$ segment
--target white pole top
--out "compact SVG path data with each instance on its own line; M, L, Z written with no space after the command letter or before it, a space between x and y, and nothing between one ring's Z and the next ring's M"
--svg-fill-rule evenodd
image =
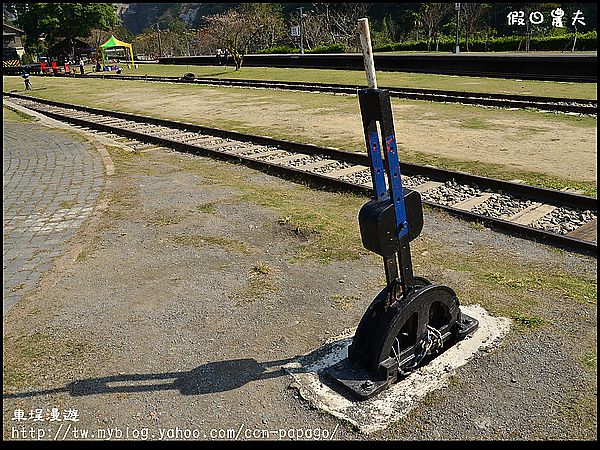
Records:
M377 85L371 41L368 20L368 18L362 18L358 20L358 30L362 48L364 64L369 88L377 89Z

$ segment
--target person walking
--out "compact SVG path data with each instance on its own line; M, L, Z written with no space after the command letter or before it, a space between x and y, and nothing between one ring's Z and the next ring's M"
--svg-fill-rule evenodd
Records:
M25 69L21 75L24 80L26 90L32 90L31 83L29 79L30 75L26 69Z
M85 71L85 66L83 58L81 58L79 63L80 73L82 75L84 75Z

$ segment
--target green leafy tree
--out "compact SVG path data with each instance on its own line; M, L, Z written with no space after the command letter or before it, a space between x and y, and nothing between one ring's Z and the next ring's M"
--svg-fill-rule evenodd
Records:
M39 47L39 40L42 36L49 47L65 39L66 46L70 49L70 58L74 53L74 39L84 39L89 37L93 29L109 29L115 26L117 21L115 6L110 3L29 3L19 15L17 23L22 27L26 34L25 45L35 49Z
M378 46L381 45L390 44L392 41L392 30L391 32L392 27L390 23L392 19L388 16L385 16L382 21L381 30L378 32L374 31L372 32L374 45Z

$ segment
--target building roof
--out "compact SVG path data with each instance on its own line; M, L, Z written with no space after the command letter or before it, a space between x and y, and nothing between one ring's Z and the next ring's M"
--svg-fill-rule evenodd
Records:
M18 28L14 26L7 24L4 21L3 23L3 34L7 34L5 33L4 32L4 28L8 28L19 33L24 33L24 30Z

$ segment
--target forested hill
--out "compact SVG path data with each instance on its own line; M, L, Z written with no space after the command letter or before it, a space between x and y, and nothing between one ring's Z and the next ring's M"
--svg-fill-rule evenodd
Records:
M140 33L145 29L159 23L161 27L166 28L175 21L182 20L189 28L196 28L202 24L202 17L222 12L240 4L238 3L114 3L117 7L117 14L121 20L124 27L136 35ZM369 16L376 21L381 20L385 16L392 16L405 31L409 31L414 26L414 16L422 3L372 3L369 9ZM313 3L281 3L284 17L289 18L293 13L297 14L298 7L305 7L304 12L310 12ZM330 3L332 7L343 7L343 4Z
M198 28L203 23L203 17L222 12L241 4L239 3L114 3L123 26L135 36L158 23L162 29ZM486 13L486 26L494 30L497 36L511 35L520 32L519 27L507 26L507 12L522 9L540 9L548 16L550 9L561 5L569 14L580 8L585 15L586 23L585 31L596 30L597 15L595 3L490 3ZM366 3L373 30L380 30L385 18L388 30L395 40L406 39L415 28L415 24L424 22L420 18L423 3ZM357 3L280 3L284 17L288 19L292 16L297 17L299 7L303 7L306 14L310 15L312 9L324 10L328 7L332 10L356 7ZM15 20L14 7L17 3L3 3L3 19L11 23ZM454 33L450 29L447 34Z
M162 28L168 28L175 22L184 22L186 27L195 28L202 24L202 17L222 12L240 4L238 3L114 3L117 7L117 13L126 29L136 35L158 22ZM405 38L414 29L422 3L369 3L368 15L371 19L375 29L379 29L385 16L394 29L393 33L397 39ZM499 36L512 34L518 31L515 27L509 27L507 23L506 14L512 10L536 7L549 11L548 7L562 4L526 3L492 3L488 13L487 21L490 27L494 28ZM586 31L596 30L596 3L565 3L563 7L572 10L581 9L588 20ZM288 18L293 14L297 14L297 7L305 7L304 11L309 13L314 3L280 3L283 10L284 17ZM328 3L333 8L343 8L345 4L341 3Z
M237 3L114 3L117 7L117 14L122 21L124 27L136 35L140 33L145 29L152 26L157 22L164 26L168 26L169 22L177 19L182 20L189 27L194 28L200 24L202 16L209 15L222 12L237 5Z

